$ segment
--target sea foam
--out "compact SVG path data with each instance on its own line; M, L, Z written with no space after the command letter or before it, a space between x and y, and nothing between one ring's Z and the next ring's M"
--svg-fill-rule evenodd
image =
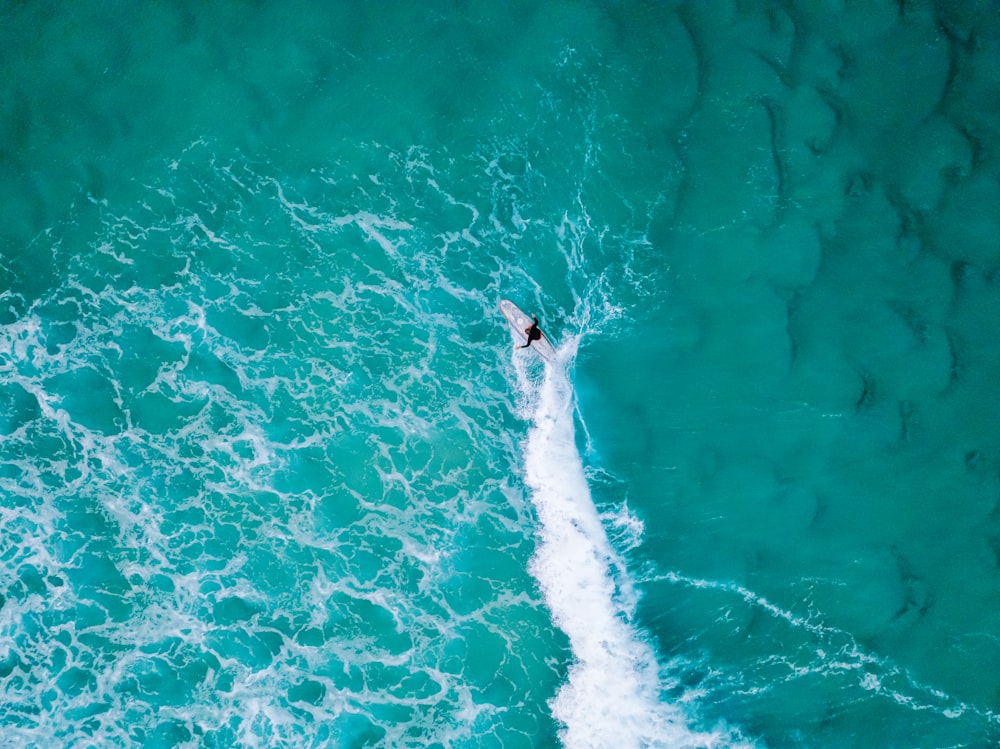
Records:
M711 733L694 730L681 706L664 700L664 692L672 685L645 634L632 621L637 598L623 560L610 543L594 504L575 437L573 388L568 371L580 339L571 337L559 348L559 362L547 366L541 383L532 380L521 353L514 353L520 388L535 408L525 451L525 476L539 520L539 542L531 566L556 624L568 636L574 659L567 678L552 701L553 714L563 726L560 736L565 746L575 749L590 747L707 747L735 745L732 735L723 730Z

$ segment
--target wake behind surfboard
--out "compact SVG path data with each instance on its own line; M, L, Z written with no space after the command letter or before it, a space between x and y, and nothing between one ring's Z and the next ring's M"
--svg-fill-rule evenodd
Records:
M508 322L516 345L520 347L528 342L526 330L532 326L534 320L509 300L504 299L500 303L500 308ZM534 340L528 348L534 351L546 361L555 363L556 357L556 351L546 335L543 332L541 338Z

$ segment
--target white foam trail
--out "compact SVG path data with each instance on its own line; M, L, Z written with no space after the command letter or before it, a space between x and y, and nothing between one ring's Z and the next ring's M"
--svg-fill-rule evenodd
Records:
M734 583L690 577L671 571L655 579L694 588L723 591L742 598L747 605L759 608L774 618L787 622L791 627L808 631L818 639L815 653L821 661L809 667L790 666L790 672L796 676L812 671L822 673L856 673L859 686L868 691L880 694L900 705L916 711L938 710L948 718L958 718L967 714L973 714L995 725L1000 725L1000 715L988 710L979 709L931 686L921 683L907 671L894 664L888 659L867 650L850 632L822 623L816 614L802 616L779 606L748 588ZM906 685L905 691L897 691L896 685Z
M564 726L560 737L568 748L710 747L730 744L725 736L691 731L680 708L663 701L660 668L652 646L630 622L635 602L624 573L624 564L610 544L593 502L575 439L573 413L574 395L565 364L575 355L576 339L562 345L559 364L546 366L545 376L536 394L523 366L518 368L520 384L529 398L533 395L537 403L525 453L526 478L540 522L540 542L530 570L540 584L555 622L569 638L574 660L565 683L552 702L553 714Z

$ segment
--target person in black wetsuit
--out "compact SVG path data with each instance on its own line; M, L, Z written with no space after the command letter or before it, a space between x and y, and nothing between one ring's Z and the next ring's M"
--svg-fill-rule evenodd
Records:
M533 340L538 340L542 337L542 333L539 327L539 322L536 316L533 313L532 317L534 322L530 327L525 329L525 333L527 334L527 340L526 344L522 345L521 348L528 348Z

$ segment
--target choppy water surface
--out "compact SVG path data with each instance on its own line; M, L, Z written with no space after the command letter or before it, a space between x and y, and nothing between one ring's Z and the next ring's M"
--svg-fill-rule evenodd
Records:
M472 9L444 4L392 12L312 4L248 11L241 5L13 7L0 11L0 57L7 72L0 140L0 710L3 746L989 747L999 741L1000 435L992 409L998 366L998 114L1000 29L991 9L941 3L593 4L549 2ZM554 365L514 350L497 302L504 297L537 314L560 351Z

